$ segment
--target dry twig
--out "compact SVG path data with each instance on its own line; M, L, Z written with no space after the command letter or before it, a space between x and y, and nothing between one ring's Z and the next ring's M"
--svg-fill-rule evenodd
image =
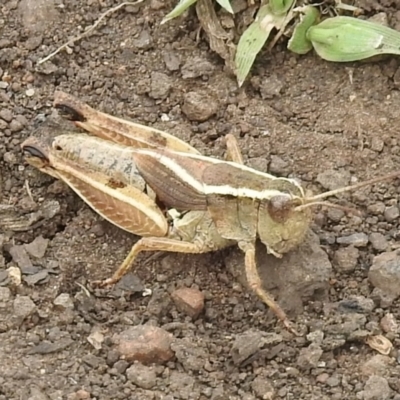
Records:
M47 61L61 51L84 37L96 28L104 18L110 14L115 12L121 8L125 6L129 6L129 5L133 6L143 2L145 0L138 0L134 2L124 2L110 9L105 12L97 19L95 23L88 28L81 34L71 39L56 50L44 58L38 61L38 65L39 65Z

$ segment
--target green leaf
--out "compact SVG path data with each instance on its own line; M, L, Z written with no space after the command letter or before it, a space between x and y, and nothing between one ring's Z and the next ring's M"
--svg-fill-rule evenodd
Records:
M301 13L300 16L300 20L295 27L292 35L288 43L287 48L293 52L299 54L305 54L310 51L313 47L312 43L307 37L307 32L311 26L315 25L319 18L319 12L317 8L312 6L307 6L303 7L296 8L296 11Z
M176 6L170 13L165 16L161 22L161 24L163 24L174 18L178 17L179 16L188 8L196 2L198 0L180 0L178 4Z
M270 8L272 14L276 15L280 15L286 13L291 7L295 0L269 0L269 4Z
M248 74L254 62L256 57L266 42L272 30L281 26L285 19L286 15L277 16L272 14L269 5L265 5L260 8L255 20L246 30L241 36L237 47L235 59L236 73L239 87L242 85Z
M339 17L329 18L317 25L311 27L307 32L306 37L311 41L315 51L322 58L328 61L341 62L345 62L356 61L368 58L381 54L400 54L400 32L373 22L361 20L353 17L337 16Z
M234 14L234 12L231 5L229 0L216 0L220 5L222 7L227 11L232 14Z

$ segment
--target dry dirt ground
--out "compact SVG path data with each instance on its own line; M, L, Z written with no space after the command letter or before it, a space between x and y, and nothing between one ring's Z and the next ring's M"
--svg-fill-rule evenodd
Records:
M270 311L245 288L242 276L243 255L235 248L208 255L164 254L156 258L142 255L128 287L89 292L90 280L107 278L122 260L136 238L122 232L102 220L66 187L25 164L20 149L21 142L57 118L51 106L55 89L71 93L100 110L163 129L187 140L205 154L224 157L224 134L233 133L238 139L247 164L279 176L298 177L307 189L317 193L400 169L400 79L399 58L390 58L371 63L337 65L320 60L313 54L300 57L289 53L283 44L259 57L250 81L240 91L219 57L212 53L193 13L161 26L159 22L174 4L155 0L120 10L105 20L93 33L40 66L36 62L96 21L100 14L119 3L114 0L2 0L0 10L0 400L95 399L322 399L400 399L399 319L400 265L398 253L398 180L392 180L335 200L366 212L362 217L331 209L316 210L313 229L304 245L278 262L259 248L259 269L265 286L278 298L302 336L295 338L284 330ZM133 362L118 344L140 328L150 331L157 326L167 338L167 347L155 354L169 360L148 365ZM195 319L190 318L171 295L184 286L205 295L204 311ZM400 27L400 3L393 0L358 1L368 16L385 11L393 27ZM384 356L365 343L368 337L382 334L394 347ZM17 285L18 271L22 271L22 283Z

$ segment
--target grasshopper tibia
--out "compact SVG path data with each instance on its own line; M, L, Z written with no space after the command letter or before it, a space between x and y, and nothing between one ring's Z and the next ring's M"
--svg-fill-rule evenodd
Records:
M208 252L209 248L202 243L198 242L193 243L185 242L180 240L162 237L144 237L139 240L132 248L122 264L119 267L112 277L101 281L97 281L93 282L96 286L103 287L117 283L129 270L131 270L134 262L139 253L145 251L154 251L152 252L160 251L182 253L198 254Z

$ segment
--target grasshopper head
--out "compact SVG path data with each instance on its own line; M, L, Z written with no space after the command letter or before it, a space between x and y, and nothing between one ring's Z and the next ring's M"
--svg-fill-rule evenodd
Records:
M310 224L312 217L312 213L310 208L297 210L297 207L303 204L303 192L301 188L294 183L290 193L284 193L272 197L267 201L262 202L259 209L258 232L260 239L266 246L269 252L276 255L286 253L298 246L303 241Z
M357 210L336 204L331 203L325 200L326 198L347 192L353 191L374 184L400 177L400 172L398 171L393 173L366 181L337 189L313 196L306 196L303 190L296 181L280 178L273 181L274 187L283 193L272 197L269 200L262 202L260 207L258 232L261 240L267 247L270 253L277 255L289 252L302 242L311 222L312 216L312 208L316 206L323 206L340 209L344 211L360 214Z

